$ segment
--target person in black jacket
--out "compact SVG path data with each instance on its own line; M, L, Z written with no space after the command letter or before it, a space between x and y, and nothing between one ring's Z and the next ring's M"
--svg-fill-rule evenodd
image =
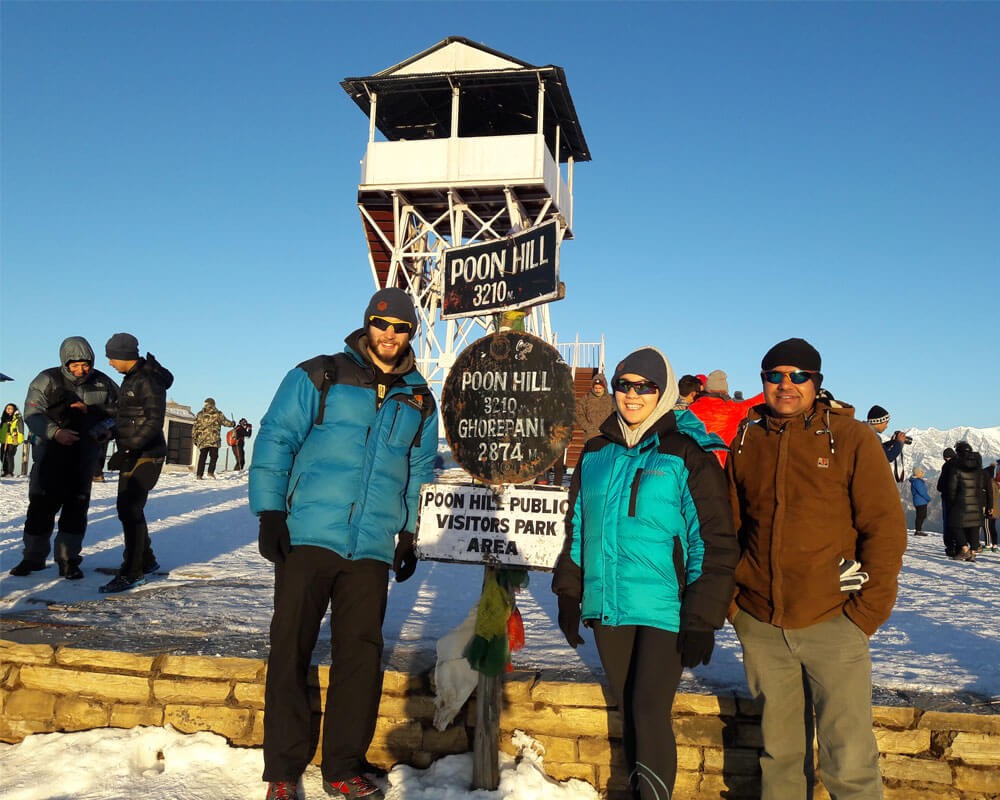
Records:
M94 474L102 443L110 437L108 421L118 398L118 386L110 377L93 368L94 352L85 338L74 336L64 340L60 347L60 365L42 371L30 384L25 403L24 421L32 435L33 464L29 484L29 502L24 525L24 548L22 561L9 571L12 576L25 576L45 568L57 513L59 517L54 556L61 576L71 580L81 579L83 574L79 567Z
M948 447L942 452L943 462L936 488L941 497L942 511L942 529L946 555L952 557L955 553L955 548L948 524L948 505L945 490L950 472L956 467L956 454L954 448Z
M975 552L980 549L979 532L985 510L991 506L982 465L982 458L966 441L960 441L955 446L955 467L948 472L944 488L948 511L947 525L955 546L954 560L975 561Z
M243 470L245 466L245 440L252 436L252 425L245 418L241 418L237 424L230 433L232 440L231 448L234 455L234 470L239 471Z
M159 567L151 546L144 510L148 495L157 482L162 470L166 454L166 442L163 431L166 409L166 392L173 382L173 375L148 352L146 358L140 358L137 338L127 333L116 333L106 343L106 352L110 365L124 376L117 410L115 432L117 449L107 464L110 470L120 470L117 498L117 513L123 527L124 547L123 561L117 575L100 589L102 593L120 592L145 583L145 575L154 572Z

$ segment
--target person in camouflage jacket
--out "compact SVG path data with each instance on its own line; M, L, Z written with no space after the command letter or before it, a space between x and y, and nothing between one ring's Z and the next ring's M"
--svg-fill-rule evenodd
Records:
M214 478L219 449L222 442L220 428L224 425L229 428L235 427L235 423L216 407L215 400L210 397L205 400L204 408L197 414L192 430L192 442L199 450L196 478L203 479L207 462L208 477Z

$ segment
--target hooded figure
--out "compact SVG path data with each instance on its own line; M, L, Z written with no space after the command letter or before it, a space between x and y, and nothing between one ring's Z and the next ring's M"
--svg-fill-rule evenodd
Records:
M954 469L949 469L944 489L944 496L948 510L947 526L955 544L953 557L959 560L972 561L975 557L974 553L980 548L979 529L983 521L985 510L991 506L989 491L983 471L981 455L964 440L955 445L956 456Z
M626 750L630 778L643 800L672 795L676 773L676 753L670 712L682 668L709 662L716 630L722 626L733 589L733 572L738 554L724 474L710 451L724 446L689 412L672 410L678 396L677 381L669 361L653 346L632 352L616 366L611 384L615 409L585 446L571 483L564 546L555 568L552 587L559 598L559 624L571 647L581 643L580 621L593 630L601 659L624 718Z
M11 571L11 575L22 576L44 569L57 514L59 522L55 545L55 558L62 576L71 579L83 578L80 553L87 522L92 479L102 451L100 441L107 439L107 421L118 402L118 386L109 376L93 368L95 353L85 338L74 336L64 340L59 348L60 365L42 371L30 384L25 402L24 422L31 431L34 463L29 484L29 501L24 530L24 558Z

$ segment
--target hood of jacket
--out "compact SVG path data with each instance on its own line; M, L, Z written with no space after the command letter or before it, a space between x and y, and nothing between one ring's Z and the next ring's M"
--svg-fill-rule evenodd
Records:
M94 360L94 352L88 341L83 337L73 336L65 339L59 347L60 365L62 372L66 379L75 385L79 385L89 379L90 374L77 378L66 368L68 363L80 361L88 361L93 368Z
M750 425L760 425L769 432L778 432L789 424L803 425L807 429L814 428L818 435L826 434L829 441L831 452L835 452L836 443L830 427L830 417L839 417L854 418L855 408L848 403L839 400L834 401L818 397L810 411L789 419L774 416L765 402L761 403L749 409L737 432L736 445L737 452L741 449Z
M666 372L666 386L661 388L657 404L647 418L635 429L630 428L617 410L617 397L613 399L616 415L623 439L627 447L633 447L645 437L646 433L652 429L660 419L673 410L679 396L677 379L670 363L666 356L657 348L650 345L640 349L648 349L654 351L663 361Z
M154 372L162 383L165 389L169 389L172 385L174 381L174 377L172 373L159 362L151 353L147 353L145 360L146 367Z

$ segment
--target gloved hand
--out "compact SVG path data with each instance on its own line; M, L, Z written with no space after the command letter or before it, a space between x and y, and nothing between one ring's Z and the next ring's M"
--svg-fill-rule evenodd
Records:
M714 630L693 628L691 629L682 629L678 634L677 647L681 657L681 663L683 667L691 668L701 664L708 664L714 649Z
M560 594L558 598L558 626L563 633L569 645L574 649L579 645L584 643L584 639L580 636L579 632L581 617L580 601L568 595Z
M276 564L283 564L291 548L289 530L287 524L287 513L283 511L269 510L261 512L259 519L259 528L258 545L260 554L268 560Z
M131 472L135 467L137 459L135 455L126 450L116 450L109 459L107 463L107 470L113 471Z
M845 560L842 556L839 561L840 581L840 590L843 592L852 592L859 591L862 587L869 579L869 573L860 570L862 566L860 562L852 560Z
M402 530L398 535L398 539L394 553L392 567L395 573L395 581L404 582L414 574L418 561L414 546L415 534Z

